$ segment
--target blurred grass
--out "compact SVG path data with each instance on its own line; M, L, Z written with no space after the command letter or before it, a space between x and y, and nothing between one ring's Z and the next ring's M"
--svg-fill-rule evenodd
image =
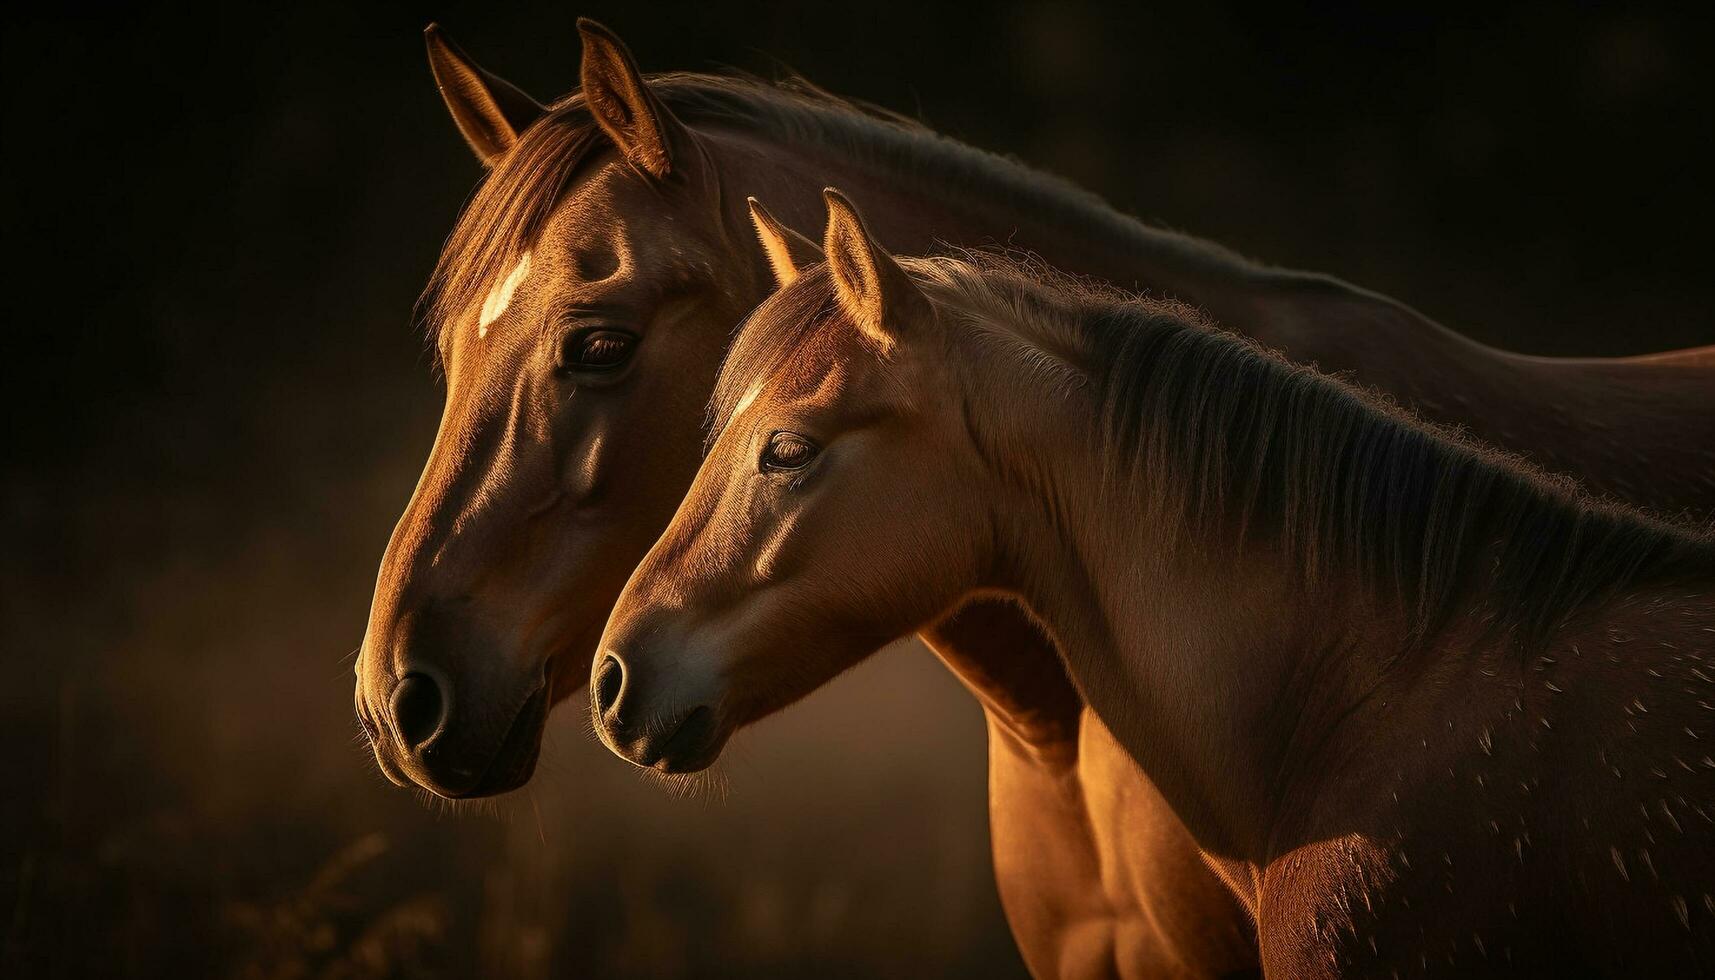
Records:
M372 910L348 888L349 879L382 856L389 846L384 835L372 834L356 840L336 854L305 886L267 905L239 899L226 905L223 922L239 935L240 963L233 975L240 980L303 980L314 977L344 980L367 978L431 976L430 954L439 953L448 931L448 912L443 901L433 893L410 896L387 908Z
M41 788L6 802L0 889L10 900L0 976L219 976L261 980L319 977L703 977L739 975L1016 975L1020 970L997 906L987 856L982 732L976 708L922 649L902 646L732 746L719 798L675 791L615 760L590 739L577 704L551 721L542 765L527 791L480 806L431 804L380 779L350 717L350 671L339 652L361 623L367 549L395 502L351 509L350 526L314 539L287 539L264 527L224 536L159 567L115 561L82 587L102 599L99 616L60 615L31 603L54 598L40 577L6 594L25 603L6 623L5 649L28 653L0 663L6 733L53 733L39 755L15 758L9 782ZM404 487L414 464L403 452L374 460ZM354 470L337 492L356 502L375 475ZM327 576L330 547L357 549ZM18 563L0 555L6 585L18 582ZM343 607L337 617L302 612Z

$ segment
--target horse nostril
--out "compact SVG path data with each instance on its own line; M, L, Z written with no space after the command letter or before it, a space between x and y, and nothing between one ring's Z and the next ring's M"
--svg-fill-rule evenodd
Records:
M605 716L617 703L623 686L624 674L623 666L617 657L609 653L602 663L598 671L595 688L597 714Z
M440 726L445 702L438 685L428 674L412 673L406 675L396 687L392 696L392 710L399 735L408 749L415 749L432 738Z

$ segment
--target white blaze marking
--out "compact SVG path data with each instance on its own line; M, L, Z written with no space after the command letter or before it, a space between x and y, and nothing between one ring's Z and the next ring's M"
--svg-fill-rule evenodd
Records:
M531 257L529 252L525 252L511 272L493 288L486 298L482 307L478 324L478 339L486 338L489 325L499 318L507 309L517 288L530 271Z
M739 417L752 403L759 396L762 386L762 382L759 378L750 388L735 407L728 419L729 423Z

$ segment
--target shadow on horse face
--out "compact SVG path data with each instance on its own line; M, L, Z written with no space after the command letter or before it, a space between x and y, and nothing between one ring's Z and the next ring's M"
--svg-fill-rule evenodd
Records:
M548 709L582 685L595 638L628 573L670 515L699 460L704 401L736 310L706 280L716 246L689 229L685 205L660 192L611 153L572 188L538 235L490 285L438 326L448 393L439 432L422 476L384 556L358 670L358 714L387 776L452 798L486 795L514 789L530 777Z

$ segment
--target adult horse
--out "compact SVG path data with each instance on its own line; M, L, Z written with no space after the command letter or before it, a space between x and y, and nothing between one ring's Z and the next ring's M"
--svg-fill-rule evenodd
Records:
M772 287L772 268L753 245L744 196L763 192L790 224L820 221L820 188L832 180L864 196L883 242L900 250L1008 239L1066 268L1189 300L1268 343L1380 385L1431 414L1452 419L1633 501L1715 510L1710 410L1687 408L1710 384L1695 355L1605 361L1548 361L1492 351L1446 331L1399 304L1321 276L1264 269L1208 244L1143 227L1082 192L899 119L798 87L690 74L644 78L624 46L601 27L583 23L582 90L547 108L476 65L431 27L429 60L455 123L490 171L453 232L432 281L428 315L448 388L442 423L422 477L384 555L358 669L357 710L387 776L454 798L506 791L530 777L547 709L582 686L599 631L628 574L667 522L700 461L702 412L732 328ZM1002 902L1028 964L1040 975L1113 971L1218 973L1255 960L1246 916L1203 865L1183 828L1098 723L1083 724L1083 705L1031 625L1004 603L977 603L924 635L982 701L988 722L994 855Z
M1185 308L1045 282L1039 270L981 258L895 261L869 237L849 203L831 191L826 256L749 317L716 384L711 449L676 516L627 583L601 643L591 708L604 743L634 764L685 773L708 766L735 730L796 700L879 648L982 593L1017 596L1053 636L1079 692L1158 787L1255 918L1268 977L1495 976L1710 976L1715 963L1715 535L1590 499L1579 489L1203 323Z

